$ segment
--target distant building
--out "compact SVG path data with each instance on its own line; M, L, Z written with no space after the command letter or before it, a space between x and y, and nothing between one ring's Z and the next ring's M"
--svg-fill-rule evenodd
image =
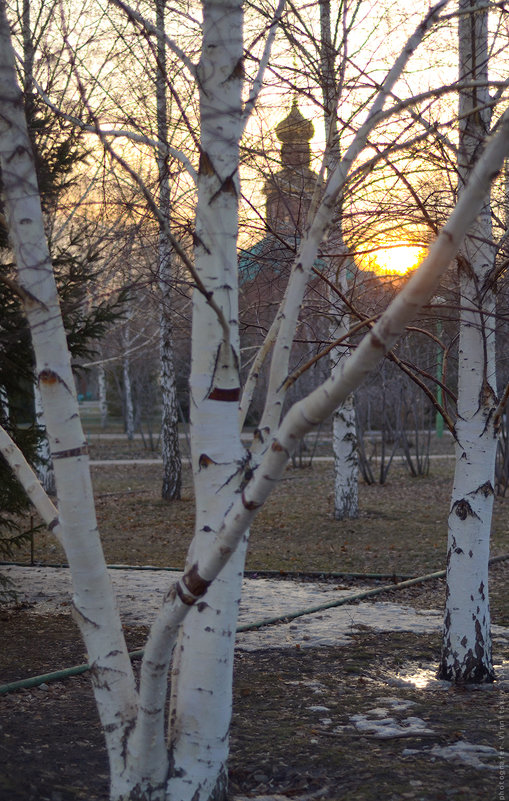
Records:
M290 113L277 125L275 132L281 144L281 169L268 177L265 181L263 190L266 198L266 211L265 218L268 234L249 248L241 251L239 260L240 280L241 285L255 280L263 270L266 280L288 272L305 225L318 175L310 169L311 152L309 143L314 134L314 127L311 121L304 118L294 100Z
M314 125L302 115L295 100L288 115L277 125L275 132L281 144L280 169L267 177L264 182L266 235L249 247L240 251L239 264L241 343L246 355L242 362L249 363L250 352L261 344L283 297L288 278L306 223L318 177L310 166L311 156L310 141L314 134ZM316 288L319 280L310 282L300 319L300 326L297 335L298 344L292 348L292 369L308 360L316 352L316 344L323 341L323 325L319 312L323 305L320 293ZM319 377L315 369L299 379L299 385L290 391L291 401L301 392L311 390ZM251 421L255 421L260 411L266 386L267 375L264 369L258 380L258 402L255 396Z

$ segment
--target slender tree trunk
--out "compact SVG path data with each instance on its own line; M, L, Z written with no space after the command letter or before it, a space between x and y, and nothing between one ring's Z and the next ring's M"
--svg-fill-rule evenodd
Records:
M166 500L176 500L181 498L181 461L178 424L178 405L173 354L174 350L171 314L172 248L167 233L171 223L170 190L167 156L158 150L159 197L159 209L161 216L159 236L159 281L161 301L160 326L160 367L162 402L161 444L163 467L162 498ZM166 47L164 38L159 37L157 41L157 67L156 90L158 139L160 143L167 144L168 137L167 114L167 92ZM156 23L159 31L165 31L165 14L166 0L156 0Z
M51 496L56 495L55 475L53 467L48 439L46 433L42 400L38 385L34 385L34 399L36 423L39 428L40 432L37 448L37 455L38 459L37 470L37 475L45 491Z
M459 682L493 681L493 672L488 589L488 566L495 463L497 444L492 418L497 404L494 324L495 300L489 278L494 266L495 250L492 245L491 208L488 200L470 231L459 258L460 314L460 330L458 376L458 419L456 425L456 465L449 520L447 567L447 592L442 651L439 674L443 678ZM461 193L478 157L490 127L489 91L487 87L461 91L459 106L460 132L458 167ZM460 81L488 81L488 13L486 8L459 16ZM472 0L460 0L460 11L468 12L478 5Z
M354 396L352 393L333 414L332 425L332 443L334 458L334 518L338 520L356 518L358 514L358 465L356 421ZM322 92L324 103L324 113L327 154L327 173L330 177L341 157L339 135L337 124L337 112L340 78L344 69L336 70L336 62L337 54L331 37L331 7L330 0L320 0L320 44ZM337 229L330 242L333 253L343 253L344 257L331 257L330 279L337 281L343 294L348 293L348 266L354 268L343 239L339 207ZM344 308L338 314L334 313L330 328L331 339L338 339L349 330L350 317ZM330 359L332 376L340 367L341 359L348 355L348 349L338 347L331 351ZM339 300L329 287L329 299L332 310L338 307Z
M100 414L101 428L105 428L108 416L108 409L106 385L106 375L104 365L100 364L98 367L98 375L97 373L99 404Z
M127 439L131 441L134 439L134 409L132 397L132 389L130 373L130 361L128 356L124 356L122 362L123 387L124 399L125 428ZM128 342L128 338L126 336L125 343ZM129 345L125 344L126 349Z

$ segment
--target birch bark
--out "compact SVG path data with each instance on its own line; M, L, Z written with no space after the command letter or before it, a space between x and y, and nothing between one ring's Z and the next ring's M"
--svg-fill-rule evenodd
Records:
M45 431L44 412L41 394L37 383L34 387L34 402L36 423L40 430L39 440L37 447L37 455L38 459L37 472L40 481L45 491L50 495L54 496L56 492L54 469L53 468L48 440Z
M130 366L130 357L129 355L131 343L130 332L130 321L132 317L132 310L128 308L126 316L126 320L122 335L122 341L124 352L122 359L122 377L124 416L124 422L127 439L131 442L134 438L134 431L135 427L134 420L134 409L132 393L131 373Z
M332 443L334 458L334 518L339 520L356 518L358 514L358 465L355 403L353 393L332 415ZM344 72L344 64L336 71L336 52L331 33L331 0L321 0L320 5L320 59L326 142L327 176L331 175L341 158L337 113L341 78ZM348 256L342 233L341 216L341 206L338 212L337 230L331 241L333 253L344 254L344 257L332 256L332 279L337 281L343 294L348 294L348 265L352 266ZM330 336L333 341L348 333L351 318L344 308L335 313L338 302L329 286L329 297L332 313ZM340 362L348 353L347 349L333 348L330 355L331 371L339 369ZM346 9L342 8L338 13L346 14ZM346 52L346 41L342 43Z
M193 298L192 356L190 387L191 454L196 498L195 536L187 562L188 568L206 556L240 486L246 457L238 426L238 411L240 398L237 275L237 246L239 181L238 170L242 116L241 93L243 69L243 20L241 0L208 0L203 5L202 50L198 71L201 129L196 228L195 269L224 316L221 324L202 293L195 290ZM234 640L244 563L246 535L206 595L206 602L194 607L183 624L174 656L170 718L172 728L170 746L174 775L169 784L170 796L183 801L223 797L226 791L226 763L230 719Z
M97 375L98 386L99 406L100 412L101 428L105 428L108 416L108 408L106 384L106 374L104 364L99 364Z
M171 316L171 292L173 249L166 232L170 230L171 218L169 169L166 154L159 148L157 152L159 184L159 210L161 215L159 229L159 266L158 270L160 293L160 367L162 401L161 446L163 466L162 498L166 500L176 500L181 498L181 461L178 426L178 407L174 363L173 330ZM157 41L157 62L156 93L158 140L163 146L168 142L167 97L166 42L162 35ZM164 34L166 0L156 0L156 24L159 31Z
M194 295L191 393L192 457L197 503L196 530L183 579L170 588L149 638L137 693L97 534L87 457L68 353L45 241L41 212L8 33L4 0L0 0L0 152L7 216L36 352L36 368L42 393L51 450L55 465L59 513L57 525L72 569L76 614L93 664L95 692L109 748L113 801L203 801L224 796L228 727L231 709L231 670L233 640L247 532L250 521L278 482L299 439L329 416L387 352L424 303L429 301L509 149L509 120L503 121L501 135L488 146L484 159L474 170L469 187L423 264L382 317L332 378L291 409L273 435L257 470L252 471L238 431L239 371L238 367L237 262L238 143L241 129L242 17L240 0L208 0L204 7L203 52L198 70L202 124L196 240L196 270L206 291ZM331 223L335 204L353 157L351 153L329 191L296 266L296 274L310 272L323 233ZM162 738L168 665L178 626L180 631L174 662L168 755Z
M456 424L456 464L449 519L447 566L447 591L442 650L439 674L442 678L460 682L481 682L493 680L488 583L489 546L494 490L494 473L497 443L493 422L497 401L494 328L495 298L489 279L495 260L495 249L492 244L491 209L488 197L466 240L459 257L460 329L458 376L458 418ZM465 185L489 132L491 112L488 86L461 91L459 101L460 132L458 166L460 195L465 189ZM474 0L460 0L459 33L460 80L486 82L488 77L488 12L486 6Z
M0 156L6 217L27 317L33 336L37 380L44 406L46 427L55 473L59 518L53 523L60 526L62 542L71 570L73 585L73 612L86 644L89 660L93 666L94 691L108 747L114 793L122 770L125 726L133 719L136 695L133 675L122 633L121 626L97 531L86 444L81 425L69 354L45 235L32 151L23 110L22 95L17 83L5 1L0 2Z

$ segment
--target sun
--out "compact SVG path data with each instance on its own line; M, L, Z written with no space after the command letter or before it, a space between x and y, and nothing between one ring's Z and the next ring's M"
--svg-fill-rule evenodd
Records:
M402 244L398 244L390 247L382 247L371 254L369 261L369 268L380 274L391 275L404 275L418 266L426 254L425 249L421 247Z

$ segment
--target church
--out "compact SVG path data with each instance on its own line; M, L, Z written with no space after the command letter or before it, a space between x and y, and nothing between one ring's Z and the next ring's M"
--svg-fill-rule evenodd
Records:
M239 259L240 285L254 281L262 271L273 278L282 274L287 274L306 223L312 197L316 187L318 176L310 167L311 156L310 141L314 134L314 124L303 116L294 100L290 113L278 124L275 130L277 137L281 143L280 156L281 169L268 177L264 182L265 208L265 221L267 235L247 250L241 250Z

